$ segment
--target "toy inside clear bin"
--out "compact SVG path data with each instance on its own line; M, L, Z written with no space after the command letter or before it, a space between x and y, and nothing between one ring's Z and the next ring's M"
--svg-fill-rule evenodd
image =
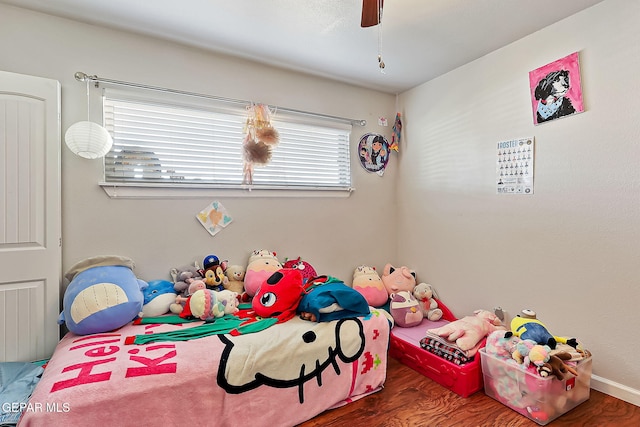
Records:
M579 361L575 367L578 376L568 374L564 380L559 380L555 376L543 377L537 374L534 367L524 369L513 360L503 359L487 353L485 349L480 350L485 393L493 398L541 425L545 425L589 399L590 395L590 383L592 368L592 359L591 355Z

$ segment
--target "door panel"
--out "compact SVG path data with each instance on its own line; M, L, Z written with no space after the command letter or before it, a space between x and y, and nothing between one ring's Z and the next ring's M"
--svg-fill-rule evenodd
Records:
M56 322L59 311L61 272L60 146L60 84L54 80L0 71L0 320L3 326L0 330L0 361L22 361L42 359L50 356L59 339L59 328Z

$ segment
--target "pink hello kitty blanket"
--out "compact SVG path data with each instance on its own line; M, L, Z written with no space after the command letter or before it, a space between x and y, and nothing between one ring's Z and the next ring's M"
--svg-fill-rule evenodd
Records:
M217 335L186 341L159 341L144 345L124 343L127 337L194 327L202 323L136 325L130 324L110 333L81 336L69 333L59 343L19 422L20 427L47 426L138 426L143 425L294 426L330 408L343 405L381 389L386 377L389 324L382 312L372 309L372 313L365 317L317 323L294 318L261 331L238 336Z

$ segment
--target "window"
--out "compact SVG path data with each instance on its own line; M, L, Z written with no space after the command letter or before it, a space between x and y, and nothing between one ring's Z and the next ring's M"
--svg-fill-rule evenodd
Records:
M123 95L119 92L106 90L103 103L104 125L113 137L114 145L104 159L105 185L123 185L201 188L222 188L243 189L244 170L243 151L244 127L248 116L244 106L206 106ZM251 189L351 190L350 155L350 139L351 125L335 120L310 118L276 111L272 118L272 125L280 134L280 143L274 147L270 164L255 167Z

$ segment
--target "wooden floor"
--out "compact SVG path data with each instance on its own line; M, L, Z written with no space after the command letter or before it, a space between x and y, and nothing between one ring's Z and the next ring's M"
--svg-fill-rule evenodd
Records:
M390 357L387 378L384 389L374 394L342 407L328 411L300 425L302 427L353 427L368 426L411 427L415 426L436 427L460 426L464 427L517 426L534 427L539 425L489 397L480 391L467 398L463 398L409 368ZM589 399L572 410L547 425L552 427L569 426L601 427L605 426L628 427L640 427L640 408L592 389Z

